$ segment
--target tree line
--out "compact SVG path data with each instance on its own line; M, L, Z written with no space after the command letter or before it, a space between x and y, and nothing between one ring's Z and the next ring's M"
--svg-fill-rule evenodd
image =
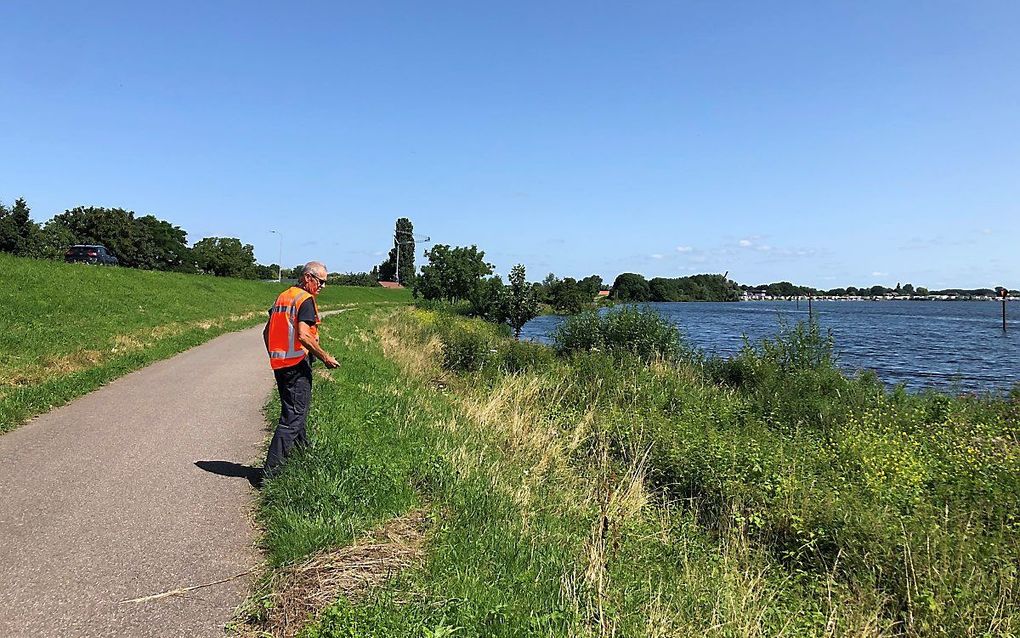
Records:
M647 280L643 275L634 273L623 273L616 278L612 287L611 298L623 302L671 302L694 301L738 301L741 297L741 290L738 284L728 279L725 275L703 274L672 278L657 277Z
M185 230L151 214L140 216L133 211L117 208L82 206L66 210L43 224L31 220L29 205L20 197L10 208L0 203L0 250L20 256L61 260L70 246L84 244L104 245L124 267L186 273L200 273L251 279L277 277L277 265L261 265L256 263L253 246L231 237L205 237L189 247Z
M413 280L413 292L416 298L458 305L471 315L506 325L518 336L523 324L544 310L572 314L594 307L607 297L612 301L626 302L667 301L737 301L741 293L739 286L722 275L703 274L688 277L648 279L637 273L624 273L618 276L611 287L605 286L601 275L590 275L579 280L569 277L561 278L550 272L541 282L527 283L525 266L517 264L511 270L506 284L499 275L493 274L493 265L485 260L485 253L475 245L465 247L439 244L424 253L428 261Z
M827 290L795 285L786 281L755 286L741 285L739 289L752 294L762 294L774 297L804 297L808 296L853 297L914 296L940 295L970 297L993 296L997 294L998 288L980 288L968 289L954 288L930 290L923 286L915 286L910 283L897 283L894 288L878 285L857 287L853 286L832 288Z
M31 258L62 259L71 245L89 244L105 246L124 267L184 273L201 273L219 276L252 279L298 278L304 265L282 269L276 264L257 264L253 246L231 237L206 237L189 246L185 230L153 215L138 215L133 211L117 208L82 206L66 210L41 225L32 219L30 208L24 198L19 198L9 207L0 202L0 251ZM378 280L377 273L336 273L331 275L331 282L340 285L375 286Z

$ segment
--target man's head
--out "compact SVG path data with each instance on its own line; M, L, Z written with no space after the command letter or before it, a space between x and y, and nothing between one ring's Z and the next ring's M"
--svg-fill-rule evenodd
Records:
M308 263L303 267L301 278L299 283L302 288L313 295L318 295L326 284L328 274L325 265L320 262L313 261Z

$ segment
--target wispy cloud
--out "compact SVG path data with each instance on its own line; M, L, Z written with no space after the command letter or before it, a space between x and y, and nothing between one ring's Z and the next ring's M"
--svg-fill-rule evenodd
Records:
M676 250L680 253L690 253L693 249L693 247L689 246L677 246Z
M737 243L742 247L751 247L753 244L752 240L746 239L742 239Z
M875 277L881 277L888 276L888 272L874 271L870 274Z
M654 253L649 256L652 258L658 260L660 260L664 258L664 254Z
M899 247L903 250L935 250L953 247L971 246L978 243L979 239L975 235L965 236L947 237L944 235L935 235L937 236L922 237L914 236L901 243ZM989 234L984 230L980 230L980 234L986 236Z

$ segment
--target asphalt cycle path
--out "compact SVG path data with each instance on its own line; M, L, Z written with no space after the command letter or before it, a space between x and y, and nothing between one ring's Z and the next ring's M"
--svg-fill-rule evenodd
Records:
M3 638L66 636L187 637L218 636L245 595L258 562L250 513L253 492L244 469L258 460L265 431L261 408L274 385L259 327L220 336L200 346L123 377L0 438L0 630ZM161 596L185 588L197 589Z

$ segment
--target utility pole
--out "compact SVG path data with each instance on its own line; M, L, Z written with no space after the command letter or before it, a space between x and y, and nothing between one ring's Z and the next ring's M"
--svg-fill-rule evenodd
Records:
M401 248L400 250L401 243L399 240L399 234L404 231L395 230L394 237L396 256L395 281L399 286L400 280L400 256Z
M283 237L280 231L271 229L270 232L279 236L279 247L278 270L278 282L282 282L282 241Z
M418 243L426 243L430 241L430 236L420 237L414 236L413 232L404 230L395 230L394 237L394 241L396 253L396 259L395 282L400 285L400 260L401 246ZM409 241L400 242L400 234L412 235Z

